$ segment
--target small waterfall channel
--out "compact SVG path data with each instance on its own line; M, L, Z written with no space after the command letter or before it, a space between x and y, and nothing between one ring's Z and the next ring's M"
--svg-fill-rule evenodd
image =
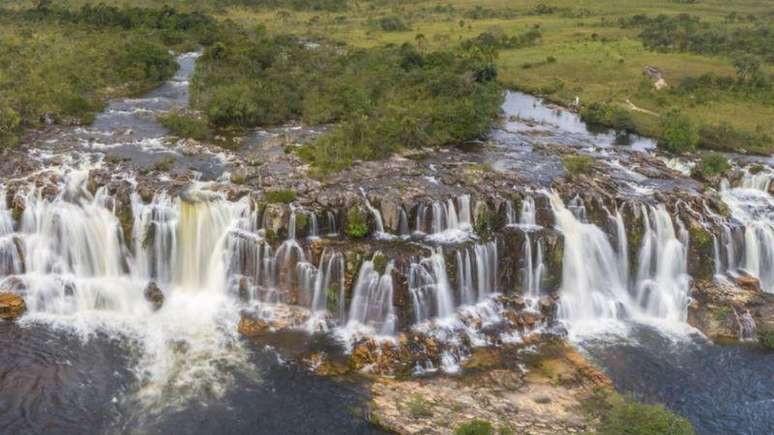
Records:
M723 224L715 261L719 270L732 276L747 274L758 279L763 290L769 293L774 293L774 199L769 192L769 186L774 175L770 170L762 170L752 174L749 169L744 171L738 187L732 188L727 180L723 180L721 187L721 197L730 209L732 220Z

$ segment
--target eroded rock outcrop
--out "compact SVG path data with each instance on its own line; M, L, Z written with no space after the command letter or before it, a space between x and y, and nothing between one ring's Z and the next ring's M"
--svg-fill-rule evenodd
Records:
M0 293L0 319L9 320L13 320L21 316L26 310L26 305L24 299L19 295L11 293Z

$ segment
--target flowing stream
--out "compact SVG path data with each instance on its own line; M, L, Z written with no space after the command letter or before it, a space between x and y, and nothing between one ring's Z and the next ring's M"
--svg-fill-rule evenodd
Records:
M411 210L400 205L394 235L387 228L388 216L361 191L372 226L373 240L385 247L356 262L335 242L315 252L308 246L324 237L336 240L342 224L334 211L320 213L292 203L288 208L286 234L270 233L271 216L247 196L236 199L217 188L229 159L216 153L183 153L184 141L171 141L152 116L185 104L197 54L179 56L180 71L170 82L143 98L114 101L92 126L63 133L62 141L75 140L82 148L41 172L56 183L54 192L31 181L15 192L24 212L14 217L5 186L0 186L0 275L3 287L23 291L29 312L17 323L0 322L0 399L0 432L77 433L90 426L96 432L185 433L379 433L352 409L362 410L368 399L361 385L319 378L283 360L273 345L340 355L359 336L394 341L401 330L422 331L440 340L459 340L458 332L474 345L492 344L482 330L501 322L495 297L521 289L527 310L536 313L548 295L551 263L559 264L557 319L574 343L607 370L618 386L647 400L660 401L688 416L702 433L767 432L773 423L771 355L746 346L719 347L708 343L686 324L691 278L688 273L689 232L676 210L683 205L644 201L605 209L602 223L582 197L563 198L546 183L523 197L519 208L509 198L501 208L505 231L519 235L520 245L509 245L501 234L484 240L473 232L480 212L470 194L425 200ZM774 292L774 201L770 193L771 169L747 171L734 187L725 181L719 195L731 212L714 235L714 269L719 278L747 275L757 278L765 292ZM612 132L592 132L573 114L552 108L525 94L509 93L504 108L509 120L493 136L509 164L530 166L538 182L553 175L556 160L522 149L526 141L566 143L609 149L621 138ZM130 185L131 219L119 215L117 194L89 185L89 171L103 166L106 154L150 165L172 154L199 174L197 180L175 194L163 188L144 198L131 174L111 174ZM273 320L283 315L281 307L291 306L306 317L292 332L278 335L272 345L260 345L238 337L241 310L252 309ZM616 161L608 164L635 198L647 197L668 182L651 180ZM439 367L427 363L414 371L458 373L464 354L445 351ZM628 150L650 150L653 141L631 136ZM398 303L398 273L404 273L407 298L404 310ZM408 260L391 255L396 244L412 250ZM531 136L536 121L549 133ZM519 334L497 337L503 342L520 340ZM551 235L561 236L561 251L551 242ZM350 263L358 265L350 277L346 272ZM634 215L637 227L624 219Z

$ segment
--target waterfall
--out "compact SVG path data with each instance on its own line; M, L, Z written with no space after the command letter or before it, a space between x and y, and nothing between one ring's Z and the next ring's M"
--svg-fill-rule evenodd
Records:
M315 239L319 238L319 228L317 216L314 211L307 212L308 222L308 234L307 239Z
M516 225L516 221L515 214L514 205L512 200L507 200L505 203L505 210L506 226L511 226Z
M325 214L326 218L327 230L328 230L327 235L332 236L338 236L338 227L335 212L328 210Z
M497 266L498 258L496 241L474 245L457 252L458 274L458 283L460 298L460 302L464 305L474 304L483 300L492 294L498 292L497 277Z
M642 208L645 231L639 255L639 265L637 273L636 296L637 303L647 316L679 322L686 319L690 278L687 274L687 231L681 228L680 237L676 235L673 222L666 208L662 204L655 207Z
M519 225L526 228L537 227L536 220L536 208L533 196L527 196L523 201L519 221Z
M523 253L524 259L524 267L522 271L523 277L523 286L525 294L525 299L529 308L533 310L537 309L537 305L541 295L543 278L545 269L542 244L540 239L536 239L534 243L535 247L533 255L533 243L529 234L525 232L525 237Z
M616 230L616 236L618 243L617 253L620 258L619 264L620 266L620 276L624 279L628 279L629 275L628 241L624 222L623 218L619 210L616 210L615 215L608 217L614 221Z
M761 170L753 173L748 169L746 169L741 180L740 188L745 189L751 189L768 192L771 181L774 177L774 173L770 172L767 170Z
M22 263L17 242L14 232L14 224L11 212L7 208L6 192L4 188L0 188L0 277L21 273L22 271Z
M445 318L453 315L455 311L454 297L448 280L443 252L440 248L436 248L430 256L411 263L409 271L409 289L412 299L416 322L419 323L434 318Z
M311 289L312 298L311 307L313 311L330 311L337 315L340 320L343 320L344 315L343 311L345 307L344 303L345 287L345 260L343 255L339 252L325 248L321 256L319 269L314 269L314 279Z
M472 228L472 214L469 195L465 194L454 199L450 198L443 202L435 201L429 207L421 203L417 208L417 219L415 232L421 234L430 234L429 239L438 242L460 242L469 238Z
M353 296L349 312L348 326L365 326L377 333L383 335L395 335L397 322L393 304L393 283L392 276L393 264L391 260L386 264L384 272L380 274L375 268L374 260L382 254L377 253L372 260L364 261L359 270L358 277L353 289Z
M721 197L729 208L733 219L732 223L724 225L721 237L726 250L726 270L732 274L743 272L759 279L761 287L766 292L774 293L774 198L767 192L772 175L769 171L761 171L753 174L747 169L738 188L731 188L725 179L721 184ZM737 252L741 253L741 259L734 257ZM742 236L737 238L736 233Z
M405 209L402 207L400 207L399 224L399 235L402 237L406 237L410 236L409 224L408 220L408 216Z
M368 198L364 189L360 188L361 192L363 196L366 206L372 215L374 219L376 226L376 234L377 238L385 238L389 237L389 234L385 232L384 227L383 220L380 211L374 207L373 207Z
M620 260L601 229L592 224L580 221L572 211L566 207L556 192L551 192L549 198L558 229L564 235L564 247L562 275L562 281L560 289L559 318L570 324L603 319L615 319L623 316L625 308L633 305L625 284L625 280L620 275Z
M662 205L643 209L645 232L640 250L637 278L633 289L629 289L626 273L625 257L616 252L603 231L594 225L580 220L579 216L584 216L582 204L574 201L574 212L567 208L557 193L551 192L549 197L559 230L564 235L564 250L559 318L568 324L571 329L600 326L594 324L600 321L628 318L658 319L673 322L685 321L690 277L686 274L687 262L687 231L683 228L677 236L669 213Z

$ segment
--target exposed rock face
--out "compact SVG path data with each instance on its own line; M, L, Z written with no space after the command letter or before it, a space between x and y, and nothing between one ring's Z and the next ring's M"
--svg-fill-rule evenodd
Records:
M509 429L515 433L555 434L578 433L593 430L580 409L581 401L590 395L595 388L611 388L610 381L600 372L592 367L578 354L567 345L553 344L551 350L544 353L552 356L536 356L531 360L523 361L529 367L526 373L519 369L495 368L471 373L464 378L443 376L427 379L395 380L379 378L372 385L372 419L387 429L400 433L449 434L462 424L474 419L487 421L500 430ZM489 355L487 365L499 357Z
M264 335L270 331L270 326L268 322L249 315L243 314L238 325L238 330L240 334L249 337L256 337Z
M745 287L729 281L722 282L714 281L697 281L692 290L693 303L688 308L688 323L700 330L707 336L714 340L723 341L734 341L744 339L754 339L754 330L774 330L774 296L761 292L758 287L757 280L746 280L742 277Z
M146 299L153 306L154 310L158 310L163 306L165 299L164 293L162 291L155 282L151 281L147 286L144 291L144 295Z
M23 298L18 295L10 293L0 293L0 319L9 320L14 320L23 314L26 310L26 305Z

